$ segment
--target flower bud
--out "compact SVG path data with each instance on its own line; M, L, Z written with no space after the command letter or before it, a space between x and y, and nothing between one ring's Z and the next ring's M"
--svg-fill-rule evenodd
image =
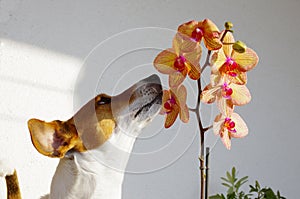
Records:
M232 22L228 21L229 22L225 22L225 29L227 30L231 30L233 26Z
M237 41L233 44L232 48L233 46L233 50L239 53L244 53L246 51L247 47L245 43L241 41Z

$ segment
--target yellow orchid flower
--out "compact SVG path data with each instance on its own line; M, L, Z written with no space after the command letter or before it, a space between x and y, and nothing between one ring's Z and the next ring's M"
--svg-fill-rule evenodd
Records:
M162 103L163 105L160 114L164 114L166 115L165 124L165 128L168 128L173 125L178 115L183 122L186 123L189 121L189 113L188 108L186 104L186 99L187 93L186 88L182 85L181 84L178 88L174 88L169 90L164 90L163 93Z
M154 61L154 65L156 69L160 72L164 74L169 74L169 84L171 88L177 87L183 82L187 75L192 79L196 80L200 78L200 65L199 63L202 51L201 46L187 38L186 36L179 33L177 33L173 41L173 47L165 50L158 54Z
M228 150L230 150L231 146L231 138L241 138L245 137L248 133L248 128L246 124L240 116L236 113L231 113L233 114L229 117L219 114L215 119L213 125L213 131L215 135L219 135L220 136L223 143Z
M246 48L244 52L239 52L233 49L234 38L231 32L227 32L223 40L224 43L221 49L220 49L213 54L211 59L212 67L212 72L214 73L218 72L222 75L226 75L227 78L233 83L242 85L247 83L247 77L246 72L252 69L257 65L258 61L258 57L256 53L251 48Z
M244 105L250 102L251 98L251 96L250 92L246 86L244 85L240 85L232 83L227 84L229 83L224 82L224 83L214 86L213 87L211 83L207 85L204 89L201 94L201 101L208 104L212 103L216 101L219 109L222 114L227 116L232 114L235 105L240 106Z
M209 19L205 19L202 21L197 21L193 20L183 24L178 27L178 32L179 32L186 35L196 42L201 42L201 41L203 37L204 43L205 45L208 50L216 50L221 48L222 47L222 43L220 40L220 32L216 25L210 20Z

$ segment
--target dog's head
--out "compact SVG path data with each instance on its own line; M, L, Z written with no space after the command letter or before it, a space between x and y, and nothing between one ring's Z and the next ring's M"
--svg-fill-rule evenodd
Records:
M139 131L150 122L159 111L162 99L162 89L159 77L157 75L153 75L138 82L119 95L111 97L105 94L100 94L83 106L72 118L67 121L61 121L57 120L50 122L46 122L36 119L31 119L27 122L30 133L32 142L36 149L42 154L51 157L57 157L62 158L68 151L73 150L78 152L82 152L88 149L94 149L100 146L108 140L114 132L115 134L117 129L122 129L123 132L137 136Z

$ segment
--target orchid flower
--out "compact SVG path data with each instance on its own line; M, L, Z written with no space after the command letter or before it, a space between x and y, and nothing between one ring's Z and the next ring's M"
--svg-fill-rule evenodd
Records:
M213 87L211 83L207 85L204 89L201 94L201 101L208 104L212 103L216 101L219 109L222 114L227 116L232 114L234 107L234 105L241 106L246 104L250 102L251 98L251 96L250 92L246 86L244 85L240 85L232 83L227 84L229 83L224 82L224 83L214 86Z
M226 75L230 82L242 85L247 83L247 77L246 72L250 70L256 66L258 62L258 57L256 53L251 49L245 47L245 52L239 52L233 49L234 38L231 32L227 32L223 40L224 43L221 49L220 49L212 55L211 61L212 65L212 73L220 72L221 75Z
M201 41L203 37L204 43L205 45L208 50L216 50L221 48L222 47L222 43L220 40L220 34L219 30L215 24L210 20L206 19L200 22L193 20L183 24L178 27L178 32L179 32L186 35L196 42L201 42Z
M236 113L231 113L233 114L229 117L225 116L221 114L217 115L214 121L213 126L213 131L215 135L219 135L220 136L223 143L228 150L231 148L231 138L241 138L245 137L248 133L248 129L246 124L240 116Z
M189 113L188 108L186 104L186 99L187 93L186 89L183 84L178 87L179 88L175 88L168 90L164 90L163 93L162 103L163 105L160 114L164 114L166 115L165 124L165 128L168 128L173 125L173 124L179 114L180 119L185 123L187 123L189 119Z
M196 80L200 78L200 65L199 63L202 51L201 46L187 38L186 36L179 33L177 33L173 41L173 47L163 51L157 55L154 61L154 65L156 69L160 72L164 74L169 74L169 84L171 88L177 87L183 82L187 75L192 79Z

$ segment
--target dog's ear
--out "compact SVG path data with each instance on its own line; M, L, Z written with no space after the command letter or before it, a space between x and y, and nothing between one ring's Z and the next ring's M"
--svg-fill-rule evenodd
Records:
M28 122L28 126L30 133L32 142L35 147L37 151L46 156L62 158L69 150L74 149L79 151L83 151L85 150L83 145L77 134L76 128L72 125L70 125L66 122L58 121L58 120L50 122L46 122L36 119L30 119Z

